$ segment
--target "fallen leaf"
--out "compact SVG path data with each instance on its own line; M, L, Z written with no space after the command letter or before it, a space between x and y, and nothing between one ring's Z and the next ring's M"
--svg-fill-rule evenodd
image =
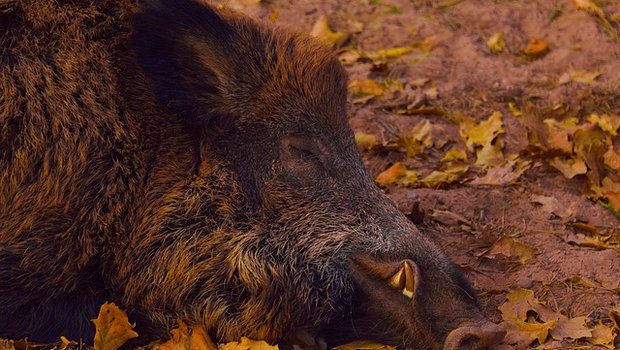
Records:
M570 179L577 175L586 174L587 170L588 170L584 161L578 158L576 159L567 159L556 157L549 161L551 166L552 166L561 172L566 178Z
M435 188L439 187L443 185L447 185L455 182L459 179L461 175L467 172L469 168L466 166L454 166L449 168L442 171L434 171L421 180L420 179L420 183L429 188Z
M0 350L15 350L14 342L11 340L0 339Z
M487 41L487 45L491 52L496 53L498 53L502 52L505 48L505 43L504 34L501 32L495 32Z
M543 123L547 126L548 136L545 142L550 149L555 149L560 150L570 155L573 151L573 145L569 138L575 133L575 128L569 126L554 119L545 119Z
M515 106L513 102L509 102L508 105L508 107L512 115L517 118L523 116L523 112Z
M331 29L328 18L322 14L314 24L311 30L310 35L328 44L334 45L342 40L345 36L345 34L340 32L335 32Z
M549 51L549 47L547 43L542 39L536 38L530 40L526 46L520 51L525 55L532 58L537 58L545 55Z
M586 120L594 124L595 124L604 131L608 133L612 136L617 136L618 134L617 132L620 127L620 117L606 114L600 115L594 114L590 114Z
M613 145L610 145L608 150L603 156L604 164L608 166L611 169L616 170L620 170L620 150L617 151L613 149Z
M473 151L474 145L483 146L491 142L498 135L504 132L503 128L502 115L501 113L496 111L486 120L478 124L472 124L472 122L466 118L463 118L460 123L460 130L461 136L465 139L468 150Z
M381 96L384 92L382 87L378 83L373 80L353 80L348 87L349 92L354 96L366 95L375 96Z
M572 208L568 208L565 204L560 203L558 199L554 197L533 194L530 197L530 201L533 203L541 204L544 212L555 215L561 218L566 219L571 216L573 212Z
M379 50L373 53L369 53L367 56L373 60L392 59L399 58L404 55L412 52L414 50L410 47L394 47L394 48Z
M602 181L600 186L592 186L591 188L599 197L607 199L609 203L616 211L620 211L620 183L615 181L608 177L605 177Z
M503 322L500 324L507 332L507 333L503 341L509 344L516 344L517 348L523 349L527 347L537 339L541 345L545 342L551 329L556 325L556 321L550 321L543 323L532 323L519 320L513 320L510 322Z
M367 56L364 55L364 54L357 50L349 49L350 50L346 50L339 54L339 58L340 62L344 65L352 65L357 62L361 59Z
M483 255L488 258L495 258L502 256L511 260L517 260L523 265L533 258L534 248L511 237L503 236L494 243L491 248Z
M601 8L597 5L591 0L572 0L573 4L575 5L577 9L582 10L583 10L589 13L597 16L604 17L604 14Z
M431 214L433 220L441 223L449 227L457 227L463 224L470 226L472 225L471 221L464 217L458 214L449 211L434 209Z
M266 342L261 340L257 341L244 337L242 337L240 342L231 342L224 344L220 344L218 348L220 350L279 350L278 345L270 345Z
M562 340L567 338L572 339L588 338L592 336L592 332L588 328L586 323L588 317L582 316L569 319L559 319L556 324L555 328L552 329L550 333L554 339L558 340Z
M358 340L360 341L355 341L335 347L334 346L333 350L394 350L397 348L390 346L370 341L362 340Z
M126 313L118 308L114 303L106 303L101 306L99 314L97 318L92 320L96 328L96 333L94 339L94 350L116 350L129 340L138 336L137 332L133 331L133 327L129 322Z
M462 150L455 146L453 146L448 150L440 161L443 162L463 161L467 161L468 159L466 152Z
M600 71L589 72L584 70L577 70L571 67L568 72L568 78L572 81L579 83L590 84L594 84L597 78L602 75L602 72Z
M477 150L476 155L477 158L475 163L476 165L484 168L498 166L502 164L504 160L502 149L502 144L501 140L497 140L494 142L490 142L484 145L481 149Z
M157 350L217 350L218 348L213 342L210 337L206 332L203 327L194 327L190 329L185 323L180 320L177 320L179 327L171 331L172 338L159 346Z
M357 145L360 150L365 151L372 150L380 146L380 144L377 139L375 135L369 134L362 132L355 132L355 141Z
M477 178L472 181L471 184L476 185L503 185L511 183L517 180L526 170L530 168L532 162L519 159L515 159L513 160L507 160L503 165L488 168L486 174L482 177Z
M390 184L396 182L407 174L406 172L407 170L404 165L400 162L396 162L391 166L387 169L382 172L375 178L375 182L379 184Z
M592 335L591 342L593 345L597 345L605 347L609 349L614 349L614 344L615 336L612 328L607 326L600 321L594 326L592 330Z
M431 35L426 37L422 40L417 42L415 42L410 46L414 49L417 49L425 53L431 53L434 48L437 44L437 36L435 35Z

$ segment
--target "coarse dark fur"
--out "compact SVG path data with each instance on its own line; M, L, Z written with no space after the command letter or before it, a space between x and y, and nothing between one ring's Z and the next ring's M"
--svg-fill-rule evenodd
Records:
M0 0L0 337L52 340L59 336L92 339L90 320L104 301L113 301L127 309L143 336L161 336L179 319L206 326L220 340L234 340L242 336L277 341L299 326L313 330L353 328L367 337L376 332L394 342L438 348L447 334L465 320L481 318L472 289L448 258L395 208L366 174L346 119L346 74L332 53L312 39L191 1L162 0L139 6L128 0ZM370 259L381 266L409 258L419 268L413 302L381 282L385 272L369 272L355 264L356 259Z

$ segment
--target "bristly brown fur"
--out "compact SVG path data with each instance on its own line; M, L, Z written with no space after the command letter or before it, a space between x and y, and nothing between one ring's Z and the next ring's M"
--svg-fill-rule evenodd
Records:
M271 28L240 15L218 11L190 0L151 0L137 7L132 1L48 0L5 0L0 3L0 255L0 337L54 340L59 336L92 339L90 320L104 301L113 301L126 308L143 336L165 335L176 319L206 326L223 341L245 336L276 341L298 326L316 330L350 311L360 295L365 295L371 325L393 324L395 337L436 347L469 313L479 315L470 286L437 247L416 229L374 185L365 172L346 119L346 74L332 52L302 35ZM350 274L350 257L361 253L383 260L412 259L423 273L414 303L401 306L403 295L388 289L355 291L365 285ZM381 307L394 304L398 312Z

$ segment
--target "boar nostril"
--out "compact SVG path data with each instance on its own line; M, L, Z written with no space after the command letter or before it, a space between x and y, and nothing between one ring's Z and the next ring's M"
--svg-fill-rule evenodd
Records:
M388 284L392 287L403 292L403 294L409 298L413 298L414 291L415 285L415 274L414 269L409 261L405 260L402 265L400 269L388 280Z
M470 324L453 330L448 336L444 344L444 350L481 350L488 349L500 343L503 339L506 333L502 328L489 322L486 321L481 324Z

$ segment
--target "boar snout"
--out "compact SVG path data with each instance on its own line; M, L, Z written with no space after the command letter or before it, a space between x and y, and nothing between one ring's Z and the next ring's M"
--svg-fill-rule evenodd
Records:
M356 294L360 300L356 307L361 308L362 312L378 321L369 332L365 329L361 330L385 342L407 347L412 345L421 348L439 350L483 350L499 344L505 335L505 331L482 317L473 291L469 290L469 286L460 286L460 273L452 266L445 268L445 273L437 273L437 266L432 270L428 270L429 262L414 257L397 259L371 256L367 254L356 254L351 258L350 271L356 287Z
M506 331L497 325L484 320L476 322L468 322L460 327L450 332L444 344L443 350L481 350L488 349L500 343L503 339L506 333Z

